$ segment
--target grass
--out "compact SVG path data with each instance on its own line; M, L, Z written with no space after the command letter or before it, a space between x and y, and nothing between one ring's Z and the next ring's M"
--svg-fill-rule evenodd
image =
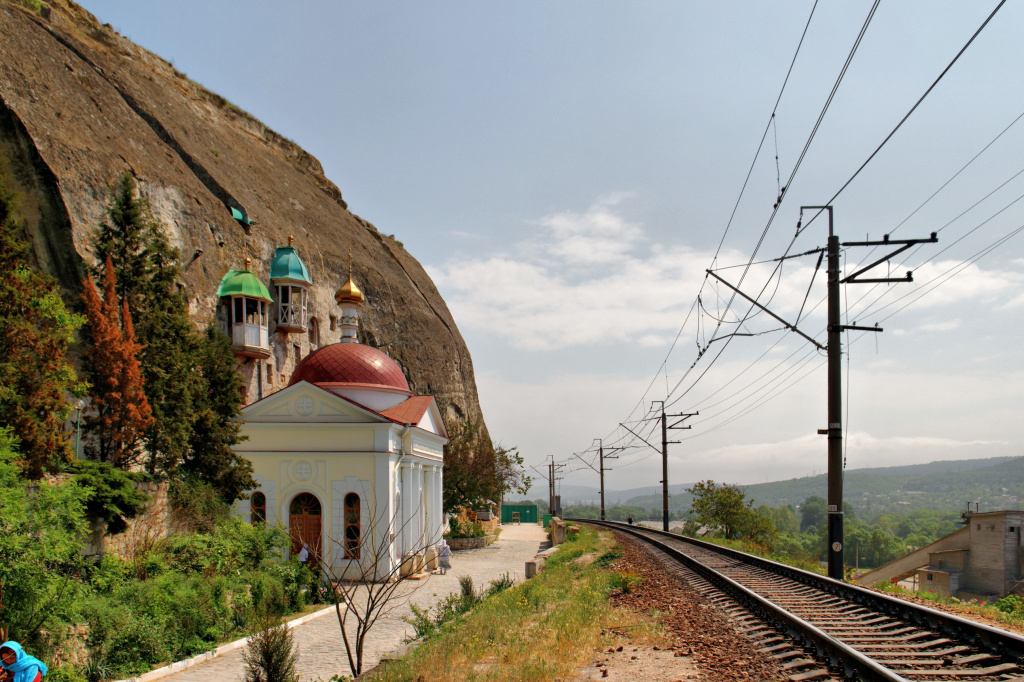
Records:
M997 601L987 601L963 600L924 589L913 590L905 588L898 584L889 582L876 585L872 588L897 597L913 597L945 606L963 614L971 614L1003 623L1018 631L1024 631L1024 601L1017 597L1012 595Z
M777 553L762 545L745 540L728 540L723 538L705 537L696 539L713 544L729 548L821 575L826 575L827 571L820 563L812 557L796 557L785 554Z
M609 534L585 527L573 539L565 543L535 578L487 598L467 612L447 621L406 658L386 665L373 678L385 682L435 678L441 670L446 679L501 681L539 681L575 677L580 668L592 659L594 648L608 646L619 640L615 630L628 629L632 641L663 643L665 639L656 614L640 615L613 607L608 599L614 590L615 572L585 558L604 555L615 547Z

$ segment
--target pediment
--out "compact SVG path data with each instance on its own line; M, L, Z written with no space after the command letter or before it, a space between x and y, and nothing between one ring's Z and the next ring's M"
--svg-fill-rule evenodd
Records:
M270 395L242 409L242 418L247 422L332 423L388 423L387 419L346 399L307 382L303 381Z

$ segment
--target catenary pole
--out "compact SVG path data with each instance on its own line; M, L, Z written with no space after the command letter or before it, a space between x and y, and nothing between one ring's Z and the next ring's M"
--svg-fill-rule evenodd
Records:
M841 369L842 365L840 287L840 249L839 238L833 232L833 208L827 205L829 223L829 234L827 246L828 287L827 315L828 417L827 495L828 515L828 576L837 580L844 580L844 555L842 427L842 406Z

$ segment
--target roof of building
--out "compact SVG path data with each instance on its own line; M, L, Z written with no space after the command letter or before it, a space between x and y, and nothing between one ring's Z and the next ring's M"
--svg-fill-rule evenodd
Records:
M270 268L270 280L285 279L300 281L310 285L311 282L307 268L293 246L277 246Z
M299 363L292 375L289 386L304 380L314 384L355 384L367 386L381 386L408 392L410 388L404 374L398 365L382 351L365 345L354 343L336 343L319 349L311 353Z
M402 424L419 424L428 410L433 399L433 396L413 396L392 408L382 411L380 414Z
M218 297L242 295L267 301L274 302L267 288L250 270L230 270L224 275L217 292Z

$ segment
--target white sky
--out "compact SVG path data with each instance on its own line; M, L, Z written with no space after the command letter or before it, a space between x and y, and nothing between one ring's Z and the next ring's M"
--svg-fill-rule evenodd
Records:
M815 431L826 426L824 358L796 335L777 332L714 342L687 375L722 312L727 290L703 283L759 145L813 3L575 2L312 2L87 0L82 4L105 22L293 140L318 157L355 212L398 238L425 265L447 301L473 355L485 418L495 440L519 447L529 463L542 469L549 456L566 463L564 483L596 485L597 475L573 456L601 437L608 445L628 436L617 423L637 420L672 388L671 412L700 412L670 451L670 481L758 482L824 472L826 443ZM940 230L940 242L903 254L915 284L847 286L848 323L881 324L885 333L851 337L848 370L848 466L853 468L1020 454L1024 364L1017 350L1024 293L1024 236L1013 237L973 264L964 262L1024 225L1024 153L1024 120L1016 124L919 211L913 212L1023 112L1024 7L1009 2L884 149L834 202L836 232L844 240L923 237ZM780 256L792 240L801 205L821 204L833 196L940 74L997 2L910 1L881 3L758 252L758 260ZM718 268L746 263L768 222L780 183L785 185L872 4L862 1L819 5L717 261ZM754 266L742 285L791 322L802 305L816 259L788 260L781 280L771 277L773 264ZM611 489L658 484L661 458L650 448L623 452L608 480ZM818 272L800 327L812 337L824 332L824 272ZM827 223L819 218L793 244L793 254L825 245ZM778 328L763 314L749 319L744 333ZM868 248L846 251L851 266L868 257ZM661 434L642 424L632 426L657 445ZM686 317L700 292L704 312ZM748 309L739 305L723 315L732 321ZM742 268L719 271L735 284Z

